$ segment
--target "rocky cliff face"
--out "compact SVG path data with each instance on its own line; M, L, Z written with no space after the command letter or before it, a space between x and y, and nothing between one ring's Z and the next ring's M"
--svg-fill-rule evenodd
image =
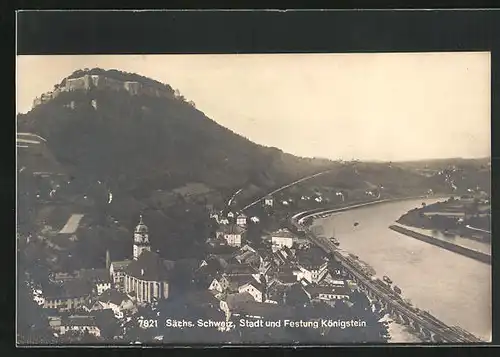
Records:
M105 74L86 74L75 78L65 78L61 84L57 86L53 91L45 93L35 99L32 106L34 107L47 102L57 97L62 92L100 90L123 91L135 96L143 95L160 98L174 98L175 96L171 90L155 87L136 81L121 80L109 77Z

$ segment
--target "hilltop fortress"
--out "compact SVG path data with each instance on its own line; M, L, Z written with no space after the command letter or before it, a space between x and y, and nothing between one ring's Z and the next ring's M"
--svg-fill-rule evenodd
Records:
M33 103L33 108L43 103L47 102L56 97L62 92L81 91L87 91L93 89L105 89L117 91L126 91L131 95L144 95L161 98L175 98L174 92L167 89L158 88L135 81L123 81L108 77L104 74L86 74L76 78L67 78L58 86L53 91L45 93L35 99Z

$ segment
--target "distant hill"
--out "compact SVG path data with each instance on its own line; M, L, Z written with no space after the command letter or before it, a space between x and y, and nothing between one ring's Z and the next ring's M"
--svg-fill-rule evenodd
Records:
M234 189L251 184L261 187L271 187L328 168L332 163L327 160L304 159L285 154L279 149L260 146L218 124L206 116L168 86L142 76L113 70L92 69L73 73L56 86L54 92L44 95L46 99L25 115L18 115L18 130L38 134L47 140L46 144L58 162L71 174L80 178L117 182L121 188L143 195L155 189L172 189L193 182L200 182L216 189ZM141 90L136 89L133 96L129 90L116 90L118 85L137 83ZM84 76L101 77L95 86L85 84ZM163 96L147 95L155 92L147 88L162 90Z

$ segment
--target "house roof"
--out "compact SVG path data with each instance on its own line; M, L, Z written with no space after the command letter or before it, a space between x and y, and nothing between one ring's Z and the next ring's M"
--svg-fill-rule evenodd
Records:
M137 260L133 260L125 269L126 274L141 280L150 281L168 281L169 273L173 266L173 262L164 260L156 253L145 250L140 255Z
M223 265L221 261L219 259L215 258L207 258L209 259L205 260L206 264L200 267L196 270L196 274L199 276L205 276L212 277L222 272L227 263Z
M304 296L308 298L308 296L301 283L296 283L289 287L289 288L286 293L288 299L289 298L303 298Z
M231 258L232 257L234 253L226 254L211 254L206 260L209 265L210 263L210 261L215 261L220 267L224 268L228 266L227 260Z
M294 234L289 230L285 228L283 228L273 232L271 235L273 237L292 238L292 239L294 238Z
M287 262L295 259L295 255L293 251L289 248L286 246L281 249L274 252L274 257L284 262Z
M172 270L175 267L176 263L176 262L171 260L167 260L163 259L163 263L164 267L168 270ZM197 265L192 262L189 263L195 265Z
M251 278L253 279L244 284L239 287L240 288L244 287L246 285L251 285L260 291L263 291L265 285L258 281L253 277Z
M252 275L248 274L246 275L241 275L227 276L225 277L227 280L229 284L230 289L236 290L240 288L242 286L248 283L255 281L255 279Z
M195 291L187 293L183 295L184 302L189 305L195 306L214 307L219 306L219 300L215 298L213 294L206 290L202 290L200 291Z
M92 293L93 288L92 284L88 281L84 279L78 278L74 278L76 279L67 280L59 284L51 284L44 289L46 298L57 298L61 299L68 298L76 298L88 296Z
M80 315L82 316L76 315L73 316L63 317L61 320L61 324L67 326L96 326L95 316Z
M115 289L106 289L98 298L98 300L102 302L108 303L112 303L116 305L121 305L123 301L129 300L129 298L126 294L119 291Z
M249 293L248 292L244 292L242 293L228 294L225 300L227 304L230 309L238 304L243 302L254 301L254 300L253 296Z
M256 250L259 255L265 260L266 260L272 256L272 252L271 252L267 249L263 248L259 248Z
M255 268L248 264L228 264L224 270L224 273L229 276L234 275L249 275L258 273L258 272Z
M258 261L260 261L260 257L256 252L252 251L246 251L234 257L238 262L243 263L248 263Z
M275 274L274 279L281 283L286 284L290 284L298 281L296 275L293 274L293 272L279 272Z
M250 251L255 252L257 251L248 244L246 244L240 248L237 252L244 253L242 252Z
M288 264L279 266L274 266L268 271L268 275L269 275L275 280L282 283L288 284L297 281L297 277L294 273L295 271L294 267Z
M276 263L274 262L268 262L264 264L264 270L265 274L269 276L273 276L278 271L278 267Z
M293 315L293 309L287 306L264 303L260 303L255 301L239 301L229 306L230 311L234 314L238 314L242 315L259 317L274 318L278 318L289 317Z
M326 294L345 295L349 295L350 291L347 287L338 286L340 287L324 286L314 285L310 285L304 288L311 297L314 297L320 294Z
M267 290L267 298L271 300L279 301L283 299L285 293L288 289L288 286L278 283L279 282L275 282L271 284Z
M104 309L100 310L96 310L91 312L91 316L95 317L95 321L96 325L100 328L103 328L108 327L111 322L116 320L114 312L112 309Z
M95 282L110 282L110 277L109 273L107 269L83 269L79 271L79 275L82 279L86 279Z
M314 247L307 250L301 250L296 253L296 258L298 263L305 268L318 267L322 266L326 262L325 258L325 254L323 251L317 250Z
M243 234L246 230L240 226L235 224L228 224L230 225L226 225L219 227L218 232L221 232L225 234Z
M111 266L112 265L114 270L116 271L123 270L130 264L132 260L126 260L122 261L117 261L111 262Z

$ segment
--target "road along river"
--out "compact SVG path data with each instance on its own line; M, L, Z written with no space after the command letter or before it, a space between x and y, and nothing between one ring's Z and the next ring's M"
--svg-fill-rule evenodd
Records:
M450 326L457 325L470 332L485 341L491 341L492 309L491 266L393 231L389 227L402 215L412 209L421 206L423 202L430 204L443 200L434 198L409 200L382 203L340 212L324 218L317 218L312 225L322 225L326 236L334 235L340 243L340 248L356 255L375 269L377 277L389 276L395 284L400 287L404 298L408 299L417 307L428 312Z

